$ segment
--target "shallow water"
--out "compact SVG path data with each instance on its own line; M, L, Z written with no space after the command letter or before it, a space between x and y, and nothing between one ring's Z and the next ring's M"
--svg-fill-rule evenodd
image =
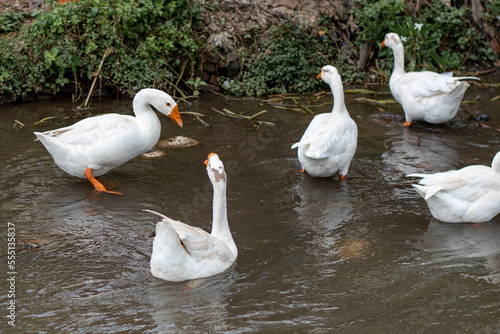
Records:
M9 284L2 278L0 298L2 328L10 332L82 333L125 332L159 333L190 332L232 333L249 332L270 333L329 332L352 333L499 333L500 322L500 216L485 224L448 224L433 220L424 201L410 187L416 180L404 177L407 173L444 171L472 164L489 165L500 144L500 109L499 88L471 86L464 99L477 102L463 104L458 116L447 125L416 124L410 129L402 128L402 108L396 104L380 107L356 101L360 94L346 94L346 104L359 129L358 149L345 182L339 182L337 178L315 179L301 173L295 151L289 147L300 138L312 117L299 111L277 109L254 100L229 100L217 95L206 95L179 110L205 114L206 128L191 114L182 115L185 125L182 129L162 115L162 140L179 134L197 139L201 144L187 148L165 149L165 157L154 159L137 158L100 177L103 184L125 195L95 194L90 182L72 177L60 170L32 133L68 125L85 116L71 110L77 105L66 99L0 106L1 150L0 203L2 277L8 277L7 257L8 223L15 224L16 249L15 286L15 330L8 324ZM153 231L158 218L140 210L148 208L199 227L210 230L212 191L203 162L209 152L218 152L228 172L228 212L231 230L240 251L235 266L216 277L172 284L155 278L148 273ZM117 111L131 114L131 100L95 100L93 113ZM212 107L252 115L263 110L269 111L256 118L276 125L255 127L253 122L226 117L215 112ZM492 117L485 128L470 120L466 112ZM328 93L318 101L300 99L304 105L332 102ZM318 113L332 110L329 104L311 110ZM13 127L16 120L26 125L19 130ZM35 125L37 121L50 116L57 117ZM391 96L383 95L369 97L383 100Z

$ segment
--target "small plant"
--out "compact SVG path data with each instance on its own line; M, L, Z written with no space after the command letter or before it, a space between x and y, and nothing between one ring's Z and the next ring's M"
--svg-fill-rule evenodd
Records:
M191 79L188 81L187 82L188 85L190 85L193 91L193 95L196 96L197 96L201 93L200 92L199 90L201 86L206 86L207 84L206 82L201 79L202 78L197 77L195 80Z

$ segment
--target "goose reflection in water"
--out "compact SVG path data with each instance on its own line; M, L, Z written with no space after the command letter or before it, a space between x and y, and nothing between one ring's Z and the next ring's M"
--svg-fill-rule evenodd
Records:
M229 318L227 296L231 295L231 287L234 282L234 278L230 272L226 272L206 278L174 283L157 279L152 279L148 289L150 301L154 308L152 316L157 326L156 330L170 330L183 331L190 327L193 321L200 321L207 318L212 319L212 323L206 323L207 328L211 328L218 332L224 332L230 330L231 326L223 319Z
M307 234L312 235L313 243L313 248L319 247L325 250L331 255L339 255L343 234L337 230L350 221L353 215L353 204L350 197L348 182L340 182L333 178L314 178L304 175L302 180L295 186L295 190L301 199L301 203L295 209L298 214L302 229L307 230Z
M382 154L382 158L385 164L393 170L401 171L405 175L417 172L430 171L434 172L448 170L457 168L458 154L454 148L455 144L454 140L442 134L429 132L421 133L406 128L394 127L387 134L389 139L385 140L385 145L388 149Z
M428 251L429 263L441 267L457 266L467 268L471 277L481 278L491 283L500 284L500 220L497 218L488 223L476 224L460 224L444 223L434 219L430 221L429 225L420 242L416 243L416 247L425 251ZM481 276L482 271L476 270L479 264L484 267L486 274Z

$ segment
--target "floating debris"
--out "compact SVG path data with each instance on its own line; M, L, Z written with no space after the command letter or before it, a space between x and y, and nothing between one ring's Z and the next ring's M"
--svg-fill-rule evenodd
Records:
M140 156L147 159L150 159L157 158L165 156L165 153L163 151L155 149L152 149L154 150L145 153Z
M256 121L256 124L259 126L263 125L272 127L276 127L276 125L274 123L265 121Z
M17 130L18 130L24 127L24 124L18 121L19 120L14 120L15 123L14 123L13 127Z
M51 119L58 118L55 116L49 116L51 117L46 117L35 123L33 124L36 125Z
M201 119L200 116L196 116L196 119L201 123L203 127L210 127L210 124L209 124Z
M500 133L500 129L492 127L492 126L487 125L482 122L478 122L479 125L484 128L491 129L497 131L499 131Z
M240 113L240 114L235 113L226 108L223 109L223 111L218 110L212 107L213 110L222 115L233 118L244 119L251 120L254 118L255 118L264 113L267 113L267 110L263 110L255 114L250 116L244 115Z
M377 94L377 92L372 90L364 89L348 89L344 90L344 93L361 94Z
M489 116L485 115L480 115L475 118L476 123L477 122L482 122L489 121L492 119Z
M23 251L24 250L29 251L34 251L36 249L42 247L38 244L32 243L28 243L22 246Z
M205 117L210 117L206 115L201 113L196 112L184 111L179 113L182 115L187 114L187 115L191 115Z
M170 148L187 147L194 146L200 143L196 140L192 138L181 136L177 136L172 138L161 140L157 143L156 147L161 148Z
M294 99L292 100L296 103L297 107L299 107L304 113L309 114L314 114L314 112L313 112L308 108L300 104Z
M384 105L396 103L396 100L392 99L382 100L378 100L366 98L358 98L354 100L360 102L364 102L376 105Z

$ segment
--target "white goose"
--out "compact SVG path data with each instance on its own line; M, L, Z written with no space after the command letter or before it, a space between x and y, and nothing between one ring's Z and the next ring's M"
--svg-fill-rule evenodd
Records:
M409 177L421 177L419 184L413 185L418 193L425 199L433 217L444 222L472 222L477 223L489 221L500 212L500 152L498 152L493 159L491 167L479 165L474 165L451 171L433 174L410 174Z
M413 72L406 73L404 69L404 47L399 36L395 33L390 33L385 36L385 40L381 43L381 47L385 46L391 48L394 54L394 69L389 82L390 89L396 101L402 105L405 115L406 120L403 125L410 126L412 121L419 120L423 120L429 123L437 124L447 122L455 116L466 90L470 86L467 82L459 80L469 79L480 80L479 78L473 77L453 77L451 72L439 74L431 71Z
M46 148L53 158L56 165L69 174L81 178L88 178L97 191L119 194L108 190L95 178L152 149L160 138L161 124L151 105L164 114L170 117L182 127L182 123L176 102L167 93L154 89L143 89L136 94L133 100L133 108L135 116L115 114L108 114L86 118L70 126L40 133L41 132L33 132Z
M199 228L190 226L179 221L173 220L161 214L150 210L146 211L159 215L164 219L156 224L156 235L153 242L153 247L150 264L152 276L169 281L181 281L206 277L222 272L228 268L236 261L238 254L237 248L228 226L226 198L226 185L227 179L223 164L216 153L211 153L206 161L208 175L213 186L213 211L212 230L210 234Z
M291 149L298 148L298 158L302 166L302 170L316 177L329 177L338 171L340 175L341 180L345 179L347 173L352 159L356 151L358 132L356 124L347 111L344 100L344 92L341 78L336 68L332 66L328 65L323 67L321 72L317 77L330 85L334 99L334 104L332 112L316 115L310 123L299 142L292 145Z

